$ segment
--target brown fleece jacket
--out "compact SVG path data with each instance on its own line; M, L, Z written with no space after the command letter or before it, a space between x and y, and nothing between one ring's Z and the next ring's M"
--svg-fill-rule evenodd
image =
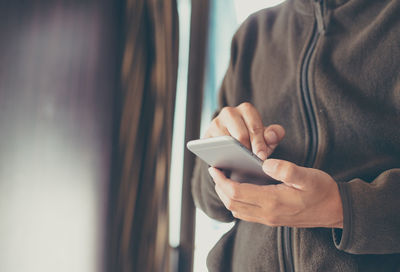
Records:
M343 205L344 221L344 230L321 228L289 228L290 238L283 235L283 227L273 227L237 220L233 229L223 236L210 253L207 262L210 271L400 271L400 0L288 0L279 6L261 11L249 17L239 29L232 42L231 62L221 88L220 97L221 106L235 106L246 101L252 103L260 112L265 125L276 123L286 127L286 136L272 156L299 164L320 169L331 175L338 183ZM213 183L203 162L197 161L192 186L195 203L211 217L224 222L234 221L233 216L223 205L216 194ZM289 245L289 251L283 249Z

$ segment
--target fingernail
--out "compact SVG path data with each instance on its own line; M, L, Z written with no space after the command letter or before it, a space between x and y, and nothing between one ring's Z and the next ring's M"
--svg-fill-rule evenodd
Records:
M266 160L267 156L267 153L265 151L261 151L257 153L257 156L262 160Z
M265 136L265 141L266 139L267 144L274 144L278 142L278 138L277 134L274 131L270 130L272 131L268 131Z
M274 173L276 169L277 165L277 164L274 160L268 159L270 160L266 160L263 164L263 168L264 172L269 173Z

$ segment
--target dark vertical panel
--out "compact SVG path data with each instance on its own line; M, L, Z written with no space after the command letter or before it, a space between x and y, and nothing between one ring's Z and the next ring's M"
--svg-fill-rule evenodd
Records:
M91 1L70 0L66 1L38 1L3 1L0 5L0 216L0 271L99 271L102 266L102 257L107 189L110 172L113 94L115 90L117 60L115 0Z
M126 271L168 271L169 265L168 228L168 183L172 138L172 125L175 97L178 56L178 20L175 0L126 0L125 7L124 49L121 68L121 96L118 103L120 108L118 126L118 146L112 186L112 205L110 210L108 270L113 272Z
M191 20L189 62L186 116L185 143L193 139L199 138L203 95L204 77L209 17L209 0L192 0L192 11ZM185 148L184 157L183 187L182 190L182 208L180 245L179 268L180 272L192 271L193 266L195 213L195 209L191 193L191 185L190 183L194 167L195 160L194 155Z

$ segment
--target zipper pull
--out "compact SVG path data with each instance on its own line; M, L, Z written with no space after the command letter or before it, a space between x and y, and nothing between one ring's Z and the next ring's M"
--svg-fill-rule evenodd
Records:
M314 3L314 10L316 18L318 29L319 33L324 34L326 29L325 22L324 24L323 9L323 0L315 0Z

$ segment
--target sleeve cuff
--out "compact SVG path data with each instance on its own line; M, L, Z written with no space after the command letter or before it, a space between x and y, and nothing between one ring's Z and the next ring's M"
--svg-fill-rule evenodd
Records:
M349 184L342 182L338 182L338 187L342 202L343 212L343 229L336 228L332 229L333 238L335 246L340 250L345 250L350 242L350 234L352 230L352 222L351 210L352 212L350 195L347 186Z

